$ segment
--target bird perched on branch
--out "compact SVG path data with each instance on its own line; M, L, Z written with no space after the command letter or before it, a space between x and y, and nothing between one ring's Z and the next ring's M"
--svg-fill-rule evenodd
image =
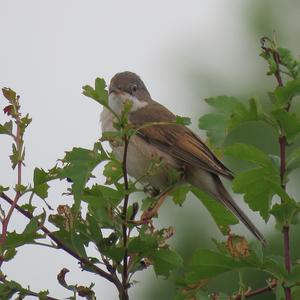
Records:
M116 114L120 114L123 109L125 101L131 100L132 104L131 109L128 115L129 120L138 130L136 134L130 138L127 156L127 171L132 177L139 178L146 174L150 164L154 157L159 157L163 162L162 166L153 174L143 177L143 182L153 187L154 189L162 191L167 190L170 184L168 178L168 169L173 168L182 173L181 181L186 182L200 189L219 201L237 217L238 217L259 241L265 242L264 237L252 222L238 206L225 188L219 176L233 180L233 174L211 151L202 141L200 138L184 125L176 124L176 116L165 107L152 99L145 85L139 76L131 72L123 72L115 75L111 80L109 88L109 106ZM101 115L102 131L114 131L114 115L105 107ZM116 145L111 145L116 156L121 162L123 158L124 146ZM151 127L142 125L154 123Z

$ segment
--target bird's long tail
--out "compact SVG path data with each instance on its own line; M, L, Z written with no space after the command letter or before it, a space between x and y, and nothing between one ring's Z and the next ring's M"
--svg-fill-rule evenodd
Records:
M266 241L263 235L262 234L247 216L238 206L230 195L225 188L219 177L216 175L214 175L214 178L217 184L216 184L218 191L219 195L218 199L224 204L226 208L230 210L237 218L243 222L243 223L254 236L265 245Z

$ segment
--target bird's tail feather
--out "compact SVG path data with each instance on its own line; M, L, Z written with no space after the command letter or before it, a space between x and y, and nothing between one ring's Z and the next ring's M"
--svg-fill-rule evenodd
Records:
M263 235L262 234L248 217L238 206L230 195L225 188L223 184L218 176L214 176L217 184L216 184L218 191L219 195L218 199L224 204L226 208L230 210L235 216L239 218L242 222L255 237L265 245L266 241Z

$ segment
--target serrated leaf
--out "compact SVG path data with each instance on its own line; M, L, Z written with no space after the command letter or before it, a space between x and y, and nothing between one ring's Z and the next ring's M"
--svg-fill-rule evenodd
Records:
M187 194L190 190L190 187L186 185L182 185L184 186L180 186L171 191L171 193L169 194L172 198L172 199L175 204L182 205L184 202L186 198Z
M274 174L274 170L271 168L256 168L239 174L235 176L233 183L233 190L237 193L243 193L245 201L246 201L251 209L255 211L258 211L265 221L267 221L269 217L269 211L271 203L272 198L275 193L273 186L269 183L279 184L279 175Z
M203 279L207 279L215 277L226 272L249 266L247 264L241 261L234 260L232 257L219 253L210 250L202 249L196 251L196 252L191 259L188 265L187 273L186 277L189 283L196 282Z
M15 232L12 232L7 234L7 237L5 245L6 250L7 249L12 248L16 248L26 244L33 244L36 238L37 239L45 238L44 236L35 232L32 232L19 234Z
M3 89L2 87L2 92L4 97L8 100L9 100L10 104L13 101L15 101L17 97L16 92L9 88L5 87Z
M231 112L235 109L236 105L240 103L240 102L237 98L233 97L225 96L216 96L218 97L213 97L205 99L206 103L213 107L218 111L225 114L231 114Z
M106 178L106 184L113 184L117 182L118 182L119 179L123 177L123 173L122 164L119 162L115 160L112 160L107 163L104 168L103 174Z
M108 92L106 88L106 84L104 79L100 78L96 78L95 83L95 88L92 87L88 85L84 86L83 87L83 94L86 96L91 98L95 100L102 105L106 107L108 106Z
M292 153L288 155L287 160L287 164L286 171L288 174L292 172L294 170L300 167L300 147L298 148L296 148Z
M4 125L0 124L0 134L3 134L12 135L12 131L13 123L12 121L9 121L5 123L3 124Z
M185 125L190 125L191 123L191 119L188 117L184 117L176 115L175 122L176 124Z
M155 251L149 255L148 254L148 258L153 264L153 265L156 275L161 275L167 277L169 276L170 272L182 266L183 262L182 258L175 252L169 249L157 249L159 250Z
M280 64L285 66L289 71L291 75L295 78L297 75L297 67L298 63L296 59L293 56L290 50L285 48L277 48L280 58Z
M232 113L229 124L229 129L231 129L235 128L243 123L247 122L260 120L264 120L259 101L255 98L251 98L250 100L249 98L249 106L247 107L244 103L240 102L235 108L232 112Z
M14 258L17 253L17 252L15 248L9 248L11 249L7 249L4 253L3 257L6 262Z
M272 215L274 215L276 221L277 227L281 231L284 226L288 226L292 223L299 223L299 217L298 215L300 211L300 207L298 203L297 203L292 199L288 199L290 200L287 200L282 203L273 205L271 211L270 211ZM297 219L295 218L297 215Z
M0 295L1 299L11 299L12 296L19 291L23 289L21 285L18 283L14 281L5 281L5 284L0 283Z
M248 161L257 165L263 166L267 166L272 167L272 162L268 156L262 151L252 145L240 143L237 143L233 145L228 147L224 150L224 153L238 159Z
M195 195L198 199L200 199L203 204L207 209L223 234L228 234L230 225L233 225L238 223L238 219L229 211L221 203L204 192L194 187L191 190Z
M10 190L9 189L9 187L5 187L1 185L0 186L0 193L3 192Z
M207 130L207 135L208 137L214 145L219 146L223 144L225 139L231 130L235 128L245 122L261 120L266 122L270 125L270 121L267 117L262 111L261 106L257 98L250 98L248 106L233 97L220 96L222 97L210 98L206 100L207 103L215 108L217 112L205 115L199 119L199 128Z
M49 186L47 183L47 181L51 180L51 177L49 177L47 172L42 169L36 168L35 167L33 179L34 185L33 192L43 199L46 199L48 196L48 192Z
M141 253L145 255L147 255L147 253L154 251L158 246L158 242L156 238L154 236L150 235L144 235L136 237L135 237L131 239L129 243L128 248L129 253Z
M288 112L285 110L281 110L279 109L272 112L273 117L275 118L279 126L283 131L287 139L288 143L292 143L297 135L300 133L300 120L296 114Z
M23 135L25 131L25 130L30 123L31 123L32 119L33 118L29 118L29 114L26 114L26 116L20 119L20 133L22 137Z
M226 129L227 127L228 117L224 115L215 113L211 113L205 115L199 119L199 123L198 124L199 128L207 131L207 136L210 140L213 145L220 146L224 141L227 135L227 131Z
M110 258L116 262L121 262L124 256L125 251L123 247L104 247L106 248L102 248L102 254L109 257Z
M300 94L300 79L296 79L288 82L287 83L285 86L280 86L275 89L274 94L276 101L275 105L279 108L285 108L290 102L292 98Z
M114 206L120 205L119 204L123 198L124 195L118 190L113 189L107 186L94 184L91 188L86 188L84 191L82 199L91 205L97 207L97 206L101 207L105 206L109 204L110 204Z
M93 170L102 160L107 158L106 154L98 151L99 150L95 145L93 150L86 149L82 148L73 148L70 152L66 152L66 154L63 160L65 166L59 172L59 178L62 179L67 178L71 179L72 183L72 191L74 196L75 204L75 211L79 208L80 203L83 193L84 188L87 182L91 176L91 173Z
M13 142L12 147L12 154L9 156L12 164L12 167L14 170L17 165L19 160L19 153L17 149L15 144Z

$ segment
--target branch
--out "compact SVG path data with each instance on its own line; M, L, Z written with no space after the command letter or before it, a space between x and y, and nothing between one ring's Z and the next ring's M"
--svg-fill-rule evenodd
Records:
M127 170L127 155L129 142L129 138L125 134L124 141L124 149L122 165L123 170L124 184L126 194L125 194L123 207L122 214L123 222L122 226L123 238L124 253L123 262L122 283L123 288L123 292L121 296L123 300L127 300L129 299L128 292L128 253L127 244L128 240L127 231L127 210L128 206L129 196L127 192L129 189L128 177Z
M122 290L122 285L118 278L115 274L111 274L104 271L95 265L86 258L82 257L74 251L71 249L61 241L49 230L44 226L40 224L40 228L52 241L56 243L58 247L62 249L69 254L75 258L83 265L85 265L89 267L94 270L97 274L111 282L116 286L119 292L120 294ZM29 219L32 219L34 216L29 212L23 209L23 208L16 204L15 207L20 213ZM7 202L12 205L14 201L7 196L4 192L0 193L0 197L4 199Z
M17 126L17 130L15 139L17 152L18 153L17 172L17 185L18 189L21 186L22 182L22 170L23 158L22 151L23 145L21 133L21 123L20 116L19 112L17 108L15 108L16 111L15 115L15 119ZM7 237L7 230L10 219L19 199L20 199L21 195L22 195L20 191L18 190L17 189L15 197L11 205L7 215L2 222L2 232L0 240L0 245L4 245L5 242ZM1 266L3 262L1 258L0 265ZM18 95L16 101L18 101Z
M280 175L281 187L286 191L285 175L286 171L286 137L284 132L281 132L281 135L279 136L280 158ZM284 254L285 260L285 268L289 274L291 270L291 258L290 254L289 235L289 226L288 224L283 227ZM281 77L279 65L281 61L279 54L275 49L272 53L277 66L275 74L276 79L279 87L283 86L283 81ZM291 293L291 289L288 287L284 287L285 297L286 300L291 300L292 298ZM290 107L290 103L289 102L284 110L289 111Z
M245 298L248 298L253 297L260 294L267 292L272 291L273 288L277 286L277 282L276 281L271 283L268 286L254 290L250 292L243 295L239 295L235 296L234 300L241 300Z

